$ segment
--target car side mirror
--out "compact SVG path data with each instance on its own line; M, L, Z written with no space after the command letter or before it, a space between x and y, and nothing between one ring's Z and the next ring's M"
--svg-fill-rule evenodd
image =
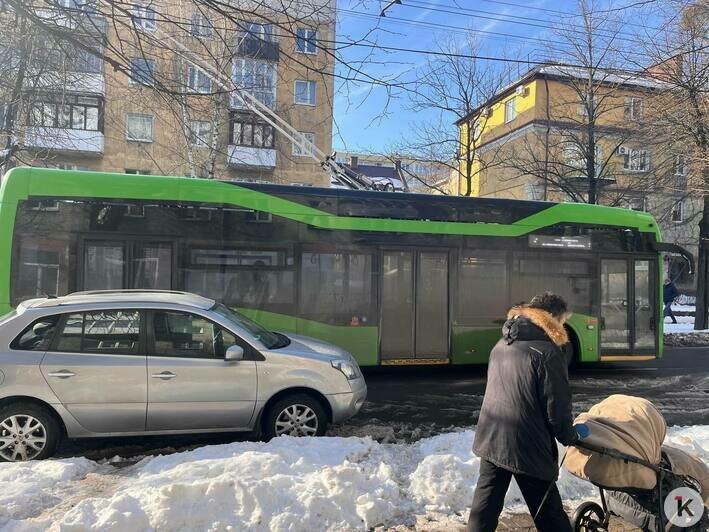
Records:
M244 350L241 346L235 345L231 345L233 346L228 347L225 354L225 361L240 361L244 359Z

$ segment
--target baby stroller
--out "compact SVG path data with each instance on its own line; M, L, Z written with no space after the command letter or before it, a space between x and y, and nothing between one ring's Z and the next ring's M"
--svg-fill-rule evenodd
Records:
M595 532L608 531L611 516L616 516L646 532L686 531L703 532L709 529L709 521L706 510L698 523L690 527L678 528L669 523L664 511L665 496L678 487L688 487L701 494L701 485L691 477L676 474L672 472L669 460L664 454L659 465L653 464L639 458L610 449L583 442L576 442L576 446L617 459L642 465L654 471L658 477L655 488L648 490L631 488L627 489L609 489L594 483L599 488L601 504L591 501L583 502L576 510L572 518L572 526L576 532Z

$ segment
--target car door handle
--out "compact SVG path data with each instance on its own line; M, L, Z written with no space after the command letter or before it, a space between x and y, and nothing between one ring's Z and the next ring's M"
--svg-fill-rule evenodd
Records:
M164 380L169 380L175 378L177 375L173 373L168 371L165 371L160 373L154 374L151 375L152 378L156 378Z
M51 377L60 378L64 379L72 377L76 375L76 374L70 371L66 370L59 370L61 371L53 372L48 372L47 376Z

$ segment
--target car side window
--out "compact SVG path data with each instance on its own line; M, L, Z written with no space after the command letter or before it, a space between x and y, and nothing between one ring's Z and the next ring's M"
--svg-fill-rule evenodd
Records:
M60 318L59 314L54 316L48 316L37 320L27 327L11 344L11 348L18 350L45 351L48 349Z
M68 352L79 352L95 354L140 354L140 330L141 326L140 311L134 310L101 310L91 312L70 314L66 318L56 343L54 350Z
M165 356L192 358L222 358L224 354L224 344L227 340L228 333L212 322L200 316L188 313L173 311L154 311L153 316L154 342L154 355ZM233 335L228 335L234 340Z

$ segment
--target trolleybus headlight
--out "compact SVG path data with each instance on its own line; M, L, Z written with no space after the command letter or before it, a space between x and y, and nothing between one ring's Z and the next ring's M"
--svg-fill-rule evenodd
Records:
M332 360L331 362L332 366L340 371L345 375L348 380L352 380L358 378L359 373L354 363L344 360Z

